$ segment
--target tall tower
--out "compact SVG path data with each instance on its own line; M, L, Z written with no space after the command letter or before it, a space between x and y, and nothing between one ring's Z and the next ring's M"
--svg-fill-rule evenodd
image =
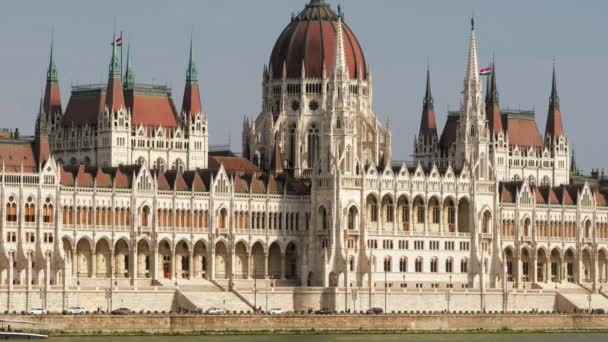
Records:
M109 66L108 80L106 90L105 103L105 107L99 115L98 120L98 131L97 142L98 150L95 163L101 166L116 166L120 164L127 164L129 161L129 149L128 144L130 139L131 117L126 108L123 90L120 62L117 55L116 48L116 44L113 44L111 60ZM115 33L112 41L115 42L116 37ZM132 67L129 65L130 72L132 73Z
M186 75L186 79L182 107L182 119L188 138L188 146L187 169L202 168L206 168L208 161L208 142L207 117L203 114L198 83L197 70L193 56L192 37L190 41L188 65Z
M553 185L565 184L569 182L569 143L564 131L561 114L559 97L557 92L556 69L554 63L552 73L552 80L551 91L549 100L548 112L545 133L544 144L550 151L553 158Z
M416 162L419 162L428 166L438 157L438 139L435 116L434 112L433 99L431 92L430 77L430 68L427 66L426 83L426 89L423 103L423 107L419 131L418 135L415 140L414 149L414 154Z
M54 38L52 38L51 42L49 62L46 78L45 92L37 121L37 129L40 129L41 133L52 135L59 127L63 113L62 110L57 68L55 63L54 50Z
M460 167L468 163L471 167L475 168L477 177L483 179L488 177L488 163L489 135L486 123L486 118L484 106L482 100L482 89L481 82L479 78L478 67L477 51L474 26L474 19L471 17L471 27L469 51L468 56L467 71L464 82L464 96L457 131L456 162L456 166Z

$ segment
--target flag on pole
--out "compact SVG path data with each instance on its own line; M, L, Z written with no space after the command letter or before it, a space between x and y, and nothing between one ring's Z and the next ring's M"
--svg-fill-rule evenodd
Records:
M488 76L486 75L490 75L491 71L491 67L488 67L480 69L479 74L483 76L483 75Z
M114 42L111 43L111 45L122 46L122 35L118 37L117 37Z

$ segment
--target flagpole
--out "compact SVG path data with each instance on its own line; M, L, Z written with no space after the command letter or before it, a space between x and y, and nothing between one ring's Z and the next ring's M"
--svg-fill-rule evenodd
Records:
M123 74L123 43L122 41L123 33L121 29L120 34L121 43L120 46L120 51L121 57L120 61L121 69L120 67L121 78L122 80Z

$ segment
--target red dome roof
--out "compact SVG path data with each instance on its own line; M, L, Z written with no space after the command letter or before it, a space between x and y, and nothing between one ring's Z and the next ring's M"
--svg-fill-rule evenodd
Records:
M275 44L270 57L270 67L274 79L281 78L283 73L283 64L285 63L288 78L299 78L301 74L301 67L304 60L306 78L322 77L322 68L324 62L327 77L331 73L334 57L336 33L338 22L338 15L322 0L312 0L309 4L290 22L280 35ZM366 78L366 67L364 55L358 41L348 26L342 20L342 25L346 63L348 67L350 79L356 79L360 74L362 78Z

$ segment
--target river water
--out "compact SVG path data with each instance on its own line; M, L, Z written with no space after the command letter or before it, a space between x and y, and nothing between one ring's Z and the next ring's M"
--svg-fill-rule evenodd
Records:
M196 342L277 342L281 341L298 342L415 342L601 342L608 341L608 333L559 334L551 333L527 334L514 333L498 334L447 334L406 334L394 335L390 334L358 335L263 335L219 336L104 336L82 337L51 337L48 341L57 342Z

